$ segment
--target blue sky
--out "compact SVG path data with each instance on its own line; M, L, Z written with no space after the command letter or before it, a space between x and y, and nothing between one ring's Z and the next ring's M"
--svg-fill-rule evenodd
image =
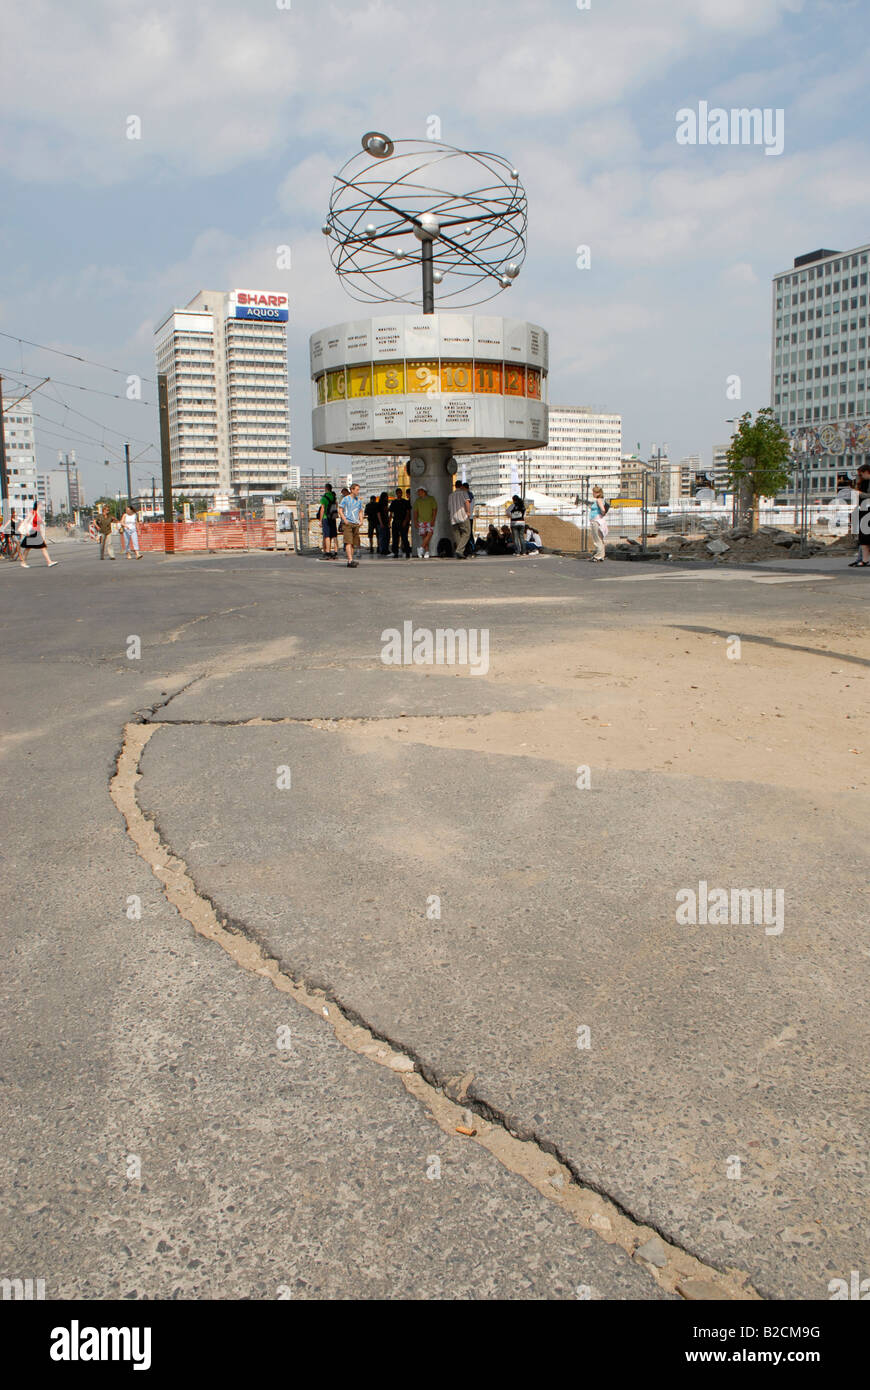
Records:
M867 74L870 32L864 0L595 0L582 11L573 0L433 1L429 9L400 0L293 0L289 10L272 0L75 0L33 0L6 10L2 20L3 196L0 331L115 366L118 376L0 338L0 364L7 394L22 371L54 378L36 399L40 467L52 466L58 448L76 448L89 494L119 487L123 439L131 438L140 483L158 469L156 406L113 399L129 373L154 378L152 328L173 304L184 304L199 288L253 287L288 291L293 460L305 471L319 463L311 448L307 345L309 332L357 312L335 278L320 230L334 172L356 150L365 129L384 129L395 138L423 138L429 116L439 116L445 142L502 153L518 167L531 205L528 255L521 277L488 310L530 318L551 331L551 404L595 404L622 413L625 450L667 442L672 457L701 452L727 438L726 418L768 403L770 279L796 256L821 246L844 249L870 241ZM761 146L687 146L676 143L676 111L699 104L783 109L783 154L768 157ZM276 246L292 246L292 270L276 271ZM577 270L576 247L591 247L591 269ZM740 376L742 400L726 398L726 379ZM130 115L141 118L142 139L125 138Z

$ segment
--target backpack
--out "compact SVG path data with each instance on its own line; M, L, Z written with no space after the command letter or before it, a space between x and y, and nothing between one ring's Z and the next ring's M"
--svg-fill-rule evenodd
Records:
M437 558L450 558L454 555L454 550L452 541L446 537L442 537L438 542L437 549Z

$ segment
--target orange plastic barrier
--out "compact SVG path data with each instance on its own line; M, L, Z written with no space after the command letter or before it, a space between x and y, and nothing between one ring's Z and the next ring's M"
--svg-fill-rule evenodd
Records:
M275 549L275 523L262 521L214 522L197 521L188 523L165 523L161 522L141 523L138 528L141 551L164 551L168 553L183 551L214 551L234 549Z

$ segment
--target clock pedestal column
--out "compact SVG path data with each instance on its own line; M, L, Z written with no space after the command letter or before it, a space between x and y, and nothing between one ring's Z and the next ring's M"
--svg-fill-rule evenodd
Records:
M417 499L419 487L423 487L437 502L437 514L434 532L429 549L432 556L437 555L439 540L444 536L452 541L452 531L449 518L448 499L452 490L456 467L450 445L432 445L415 447L409 462L410 489L412 506ZM415 550L419 542L414 530L411 540Z

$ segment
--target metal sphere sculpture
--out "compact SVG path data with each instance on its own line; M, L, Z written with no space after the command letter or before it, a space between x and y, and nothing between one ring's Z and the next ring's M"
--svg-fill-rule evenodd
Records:
M463 150L432 140L392 140L376 130L362 137L363 152L350 158L335 177L327 219L321 230L330 240L331 260L349 295L360 302L421 304L425 313L434 312L434 285L444 286L438 304L457 309L482 304L512 285L521 268L526 252L527 199L516 169L499 154Z

